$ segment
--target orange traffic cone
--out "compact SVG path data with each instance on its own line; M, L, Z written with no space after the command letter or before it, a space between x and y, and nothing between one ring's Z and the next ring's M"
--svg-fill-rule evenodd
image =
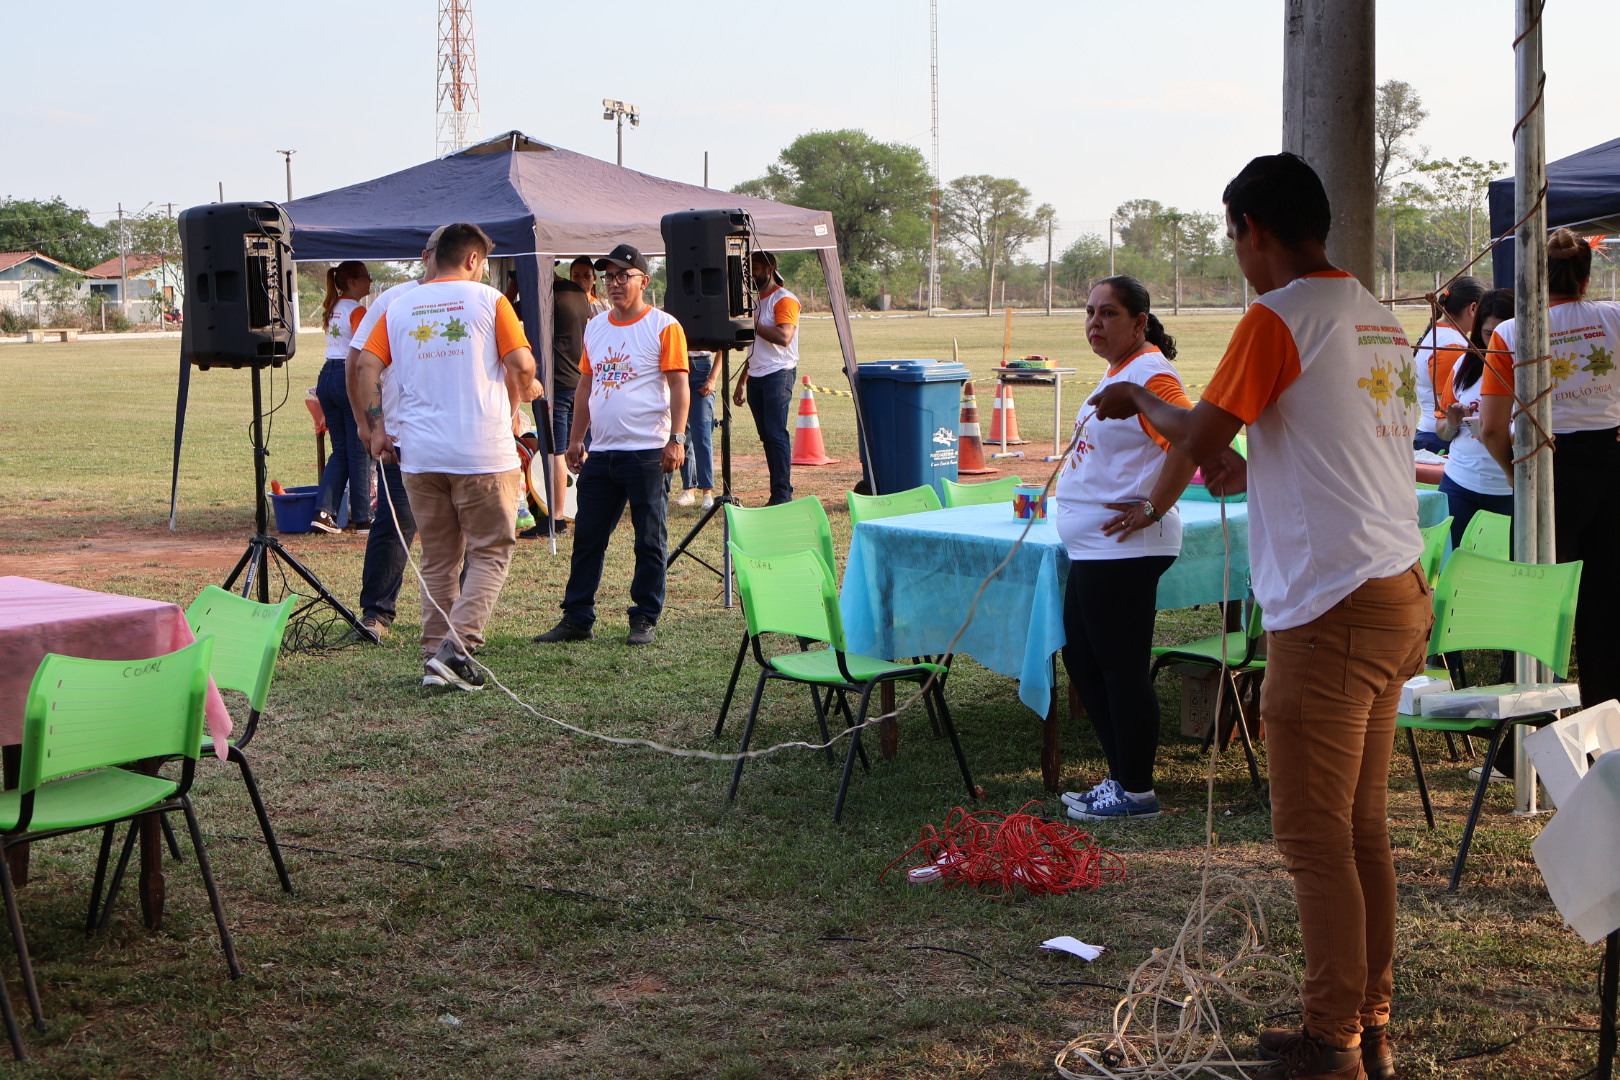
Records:
M993 473L998 470L986 466L983 451L974 385L971 379L965 382L963 387L959 428L959 442L958 475L979 475Z
M993 405L991 427L988 442L999 445L1023 445L1029 441L1019 436L1012 390L1006 383L998 381Z
M803 376L792 456L792 465L820 466L838 463L836 459L831 459L826 453L809 376Z

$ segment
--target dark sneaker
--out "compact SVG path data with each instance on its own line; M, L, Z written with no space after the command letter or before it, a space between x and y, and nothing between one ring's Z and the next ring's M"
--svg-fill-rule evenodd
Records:
M635 646L653 644L655 634L655 624L649 620L637 617L632 617L629 622L630 629L626 641L628 645Z
M1084 810L1089 809L1091 803L1096 801L1104 795L1116 792L1124 794L1117 782L1110 777L1100 782L1087 792L1066 792L1062 794L1061 801L1066 808Z
M351 535L359 537L368 537L371 529L371 524L369 521L345 526L342 531L345 535Z
M1363 1027L1360 1048L1362 1066L1369 1080L1393 1080L1396 1074L1386 1025ZM1266 1028L1259 1035L1259 1057L1268 1060L1277 1060L1283 1047L1292 1044L1299 1036L1299 1030L1288 1028Z
M541 519L530 528L520 530L517 535L521 539L542 539L548 536L545 519ZM551 534L560 537L566 535L568 531L568 522L560 519L555 522L554 528Z
M331 514L322 510L316 512L311 521L311 528L331 534L338 534L343 531Z
M449 684L466 691L478 691L484 688L485 678L469 659L457 653L451 643L447 642L441 645L437 653L425 663L427 671L436 674Z
M1098 793L1092 801L1078 806L1066 801L1067 816L1074 820L1105 821L1131 819L1138 820L1158 818L1161 813L1160 803L1155 796L1142 802L1134 799L1115 783L1110 791Z
M1368 1074L1363 1067L1363 1048L1340 1049L1321 1042L1303 1030L1274 1028L1263 1031L1260 1037L1260 1056L1271 1060L1272 1064L1251 1073L1257 1080L1367 1080Z
M532 640L536 643L550 643L591 640L593 633L591 627L572 622L565 618L549 631L535 636Z

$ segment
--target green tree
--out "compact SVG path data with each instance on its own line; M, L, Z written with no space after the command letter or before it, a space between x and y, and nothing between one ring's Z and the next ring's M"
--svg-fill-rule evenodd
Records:
M116 253L116 240L111 230L93 224L86 210L70 206L58 196L46 201L13 199L0 197L0 251L34 251L70 266L82 269L91 267Z
M1414 151L1408 140L1417 130L1428 115L1415 88L1401 80L1389 79L1378 86L1375 107L1375 186L1380 203L1385 199L1391 182L1414 171L1419 161L1427 155L1427 147L1421 147Z
M829 211L833 216L840 259L847 277L864 281L889 270L927 245L933 182L920 149L901 143L881 143L857 129L806 133L795 140L767 170L765 176L736 185L734 192Z
M986 283L985 307L987 314L994 308L997 268L1009 264L1024 245L1047 230L1048 225L1055 217L1055 210L1049 203L1030 209L1031 193L1016 180L980 175L958 177L947 185L941 201L941 230L961 246L984 274Z
M1070 244L1060 255L1055 273L1058 283L1073 290L1078 295L1082 295L1092 282L1107 275L1109 264L1109 253L1107 244L1103 237L1089 233L1081 236Z
M1431 225L1460 256L1455 262L1459 265L1474 257L1482 245L1476 241L1476 235L1488 239L1489 233L1487 202L1489 184L1507 169L1507 163L1489 160L1481 162L1464 155L1455 162L1445 159L1417 162L1416 169L1422 178Z
M1148 199L1133 199L1119 206L1114 213L1121 246L1132 250L1152 260L1168 256L1173 214L1178 213L1172 208L1166 208L1159 201Z

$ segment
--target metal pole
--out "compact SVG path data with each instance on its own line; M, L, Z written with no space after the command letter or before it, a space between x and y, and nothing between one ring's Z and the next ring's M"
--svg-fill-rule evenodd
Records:
M1046 315L1051 316L1053 309L1053 234L1054 224L1050 220L1048 225L1046 299Z
M292 175L290 161L292 155L298 151L294 150L281 150L277 152L284 156L286 176L286 197L289 202L293 200Z
M703 186L709 188L709 152L704 150L704 159Z
M1108 222L1109 277L1115 276L1115 270L1114 219L1111 215Z
M127 298L128 283L127 278L127 252L126 235L124 227L124 214L120 201L118 207L118 219L119 223L118 232L120 278L119 287L119 303L121 315L127 319L128 315Z
M622 167L622 131L624 116L623 112L619 112L616 117L617 152L616 157L616 164Z
M1550 377L1545 359L1550 353L1546 267L1545 132L1541 93L1544 76L1539 0L1516 0L1516 33L1520 36L1516 57L1515 214L1524 221L1517 230L1515 297L1516 359L1515 392L1520 402L1536 402L1513 423L1514 485L1513 537L1516 561L1548 564L1555 559L1551 451L1541 448L1541 431L1551 431L1550 400L1542 397ZM1536 813L1537 791L1534 771L1523 748L1523 725L1512 725L1516 813ZM1516 681L1543 682L1548 678L1544 665L1521 653L1517 659Z

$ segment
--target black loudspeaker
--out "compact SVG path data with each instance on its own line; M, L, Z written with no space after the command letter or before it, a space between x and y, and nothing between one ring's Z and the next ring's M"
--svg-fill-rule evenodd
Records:
M740 210L692 210L667 214L660 220L665 246L668 285L663 308L679 321L693 349L729 349L746 347L754 341L754 289L750 270L751 248L751 223L748 213Z
M212 367L257 368L280 366L293 356L297 345L294 312L296 282L290 244L292 223L283 210L271 202L209 204L184 210L178 219L186 286L183 305L182 354L201 369Z

